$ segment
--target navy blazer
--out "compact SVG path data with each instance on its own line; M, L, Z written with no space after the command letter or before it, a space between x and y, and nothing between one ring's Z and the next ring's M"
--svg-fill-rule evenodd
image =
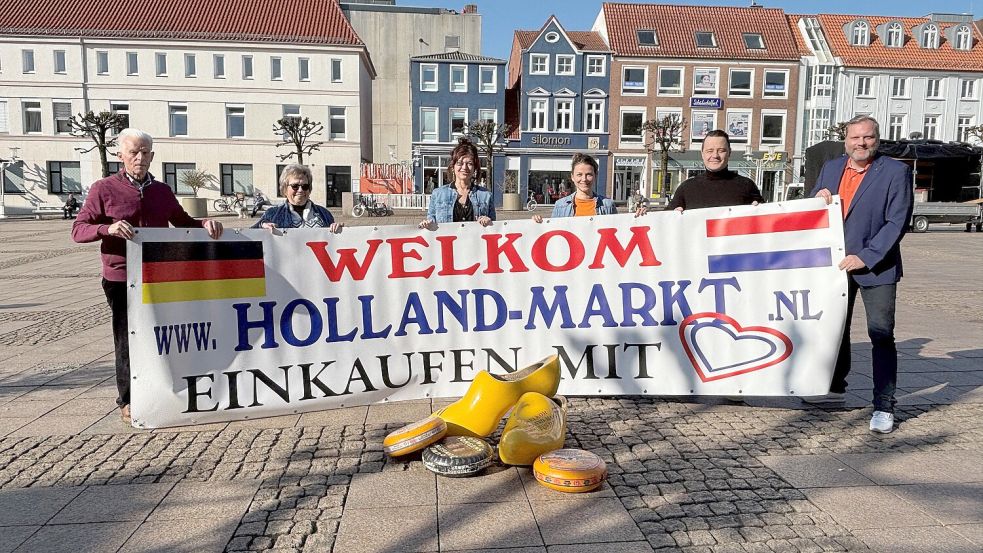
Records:
M911 170L906 164L882 155L876 155L851 203L844 221L845 254L858 256L865 264L865 268L851 272L858 285L865 287L897 283L903 274L900 242L907 229L913 211L913 183ZM845 154L826 163L821 170L813 196L824 188L836 195L848 158Z

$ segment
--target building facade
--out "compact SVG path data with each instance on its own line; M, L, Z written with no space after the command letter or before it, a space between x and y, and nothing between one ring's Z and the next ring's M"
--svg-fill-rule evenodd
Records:
M460 137L464 136L468 124L475 121L490 121L503 124L505 116L504 88L505 82L505 60L485 57L458 52L410 58L410 81L412 104L413 157L415 166L415 192L428 194L437 186L449 183L446 172L450 159L450 153ZM492 171L492 182L500 183L504 180L505 168L502 157L498 155ZM482 151L481 165L487 173L485 155Z
M711 129L722 129L730 133L733 149L730 167L756 181L767 199L780 197L791 172L789 155L794 145L799 79L799 51L782 10L758 7L745 8L605 3L592 28L603 36L612 49L610 106L612 166L610 175L613 195L619 198L623 191L642 190L645 195L662 200L683 180L704 171L700 150L703 137ZM653 145L651 134L642 131L646 121L663 118L676 113L685 123L678 150L671 151L667 175L661 175L661 149Z
M286 11L241 14L241 19L228 19L229 2L200 0L193 11L180 0L135 0L130 7L137 13L172 13L172 17L128 20L111 16L115 5L105 0L92 0L83 11L67 11L54 0L17 0L0 14L0 158L16 147L22 166L9 168L4 177L6 212L29 211L33 205L63 200L69 192L84 193L90 183L101 177L98 152L79 153L93 144L89 139L73 135L68 120L73 114L111 110L126 116L129 124L153 135L155 156L150 172L181 196L193 193L181 180L189 170L205 170L217 178L215 185L199 192L199 196L212 197L236 192L251 193L256 186L272 197L277 197L276 179L284 163L276 156L285 152L271 127L284 116L308 117L324 124L321 149L304 159L314 172L313 201L331 206L348 190L362 160L370 159L371 138L370 113L362 107L371 104L374 69L366 49L333 0L310 0L323 16L312 24L302 6Z
M609 135L608 109L611 57L609 49L598 33L587 31L566 31L555 17L551 17L539 31L515 31L510 57L507 102L511 113L507 119L515 125L508 149L508 169L518 184L518 192L522 198L533 197L538 203L549 205L573 189L569 181L571 157L576 152L589 153L600 163L594 190L608 195Z

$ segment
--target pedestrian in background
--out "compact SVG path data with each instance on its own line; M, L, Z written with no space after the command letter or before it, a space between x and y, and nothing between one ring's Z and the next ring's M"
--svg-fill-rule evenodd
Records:
M73 194L69 194L69 195L63 208L63 219L69 219L73 217L75 213L79 208L79 203Z

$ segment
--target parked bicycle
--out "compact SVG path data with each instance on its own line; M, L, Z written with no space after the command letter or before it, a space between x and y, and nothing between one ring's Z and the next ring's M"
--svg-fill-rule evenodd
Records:
M525 207L527 211L534 211L538 208L538 204L532 192L528 193L528 198Z
M644 197L640 192L635 192L637 193L631 195L628 201L628 211L633 212L637 210L641 206L650 207L648 198Z
M385 203L375 199L370 203L366 196L359 196L352 210L353 217L361 217L366 214L373 216L388 216L393 215L393 210Z
M239 192L233 196L221 197L213 201L213 210L219 212L239 213L244 209L251 211L255 204L255 198L252 196L247 196L243 193Z

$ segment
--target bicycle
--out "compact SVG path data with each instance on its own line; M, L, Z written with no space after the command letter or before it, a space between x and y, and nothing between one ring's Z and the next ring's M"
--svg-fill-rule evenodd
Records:
M353 206L352 213L353 217L361 217L367 213L372 216L390 216L395 212L386 204L376 199L370 204L365 196L359 196L357 203Z
M525 205L525 209L528 211L534 211L538 208L538 204L535 199L532 193L528 194L528 199Z
M242 209L252 210L255 204L255 198L252 196L247 196L243 193L237 193L233 196L221 197L213 201L213 210L219 212L240 213Z

